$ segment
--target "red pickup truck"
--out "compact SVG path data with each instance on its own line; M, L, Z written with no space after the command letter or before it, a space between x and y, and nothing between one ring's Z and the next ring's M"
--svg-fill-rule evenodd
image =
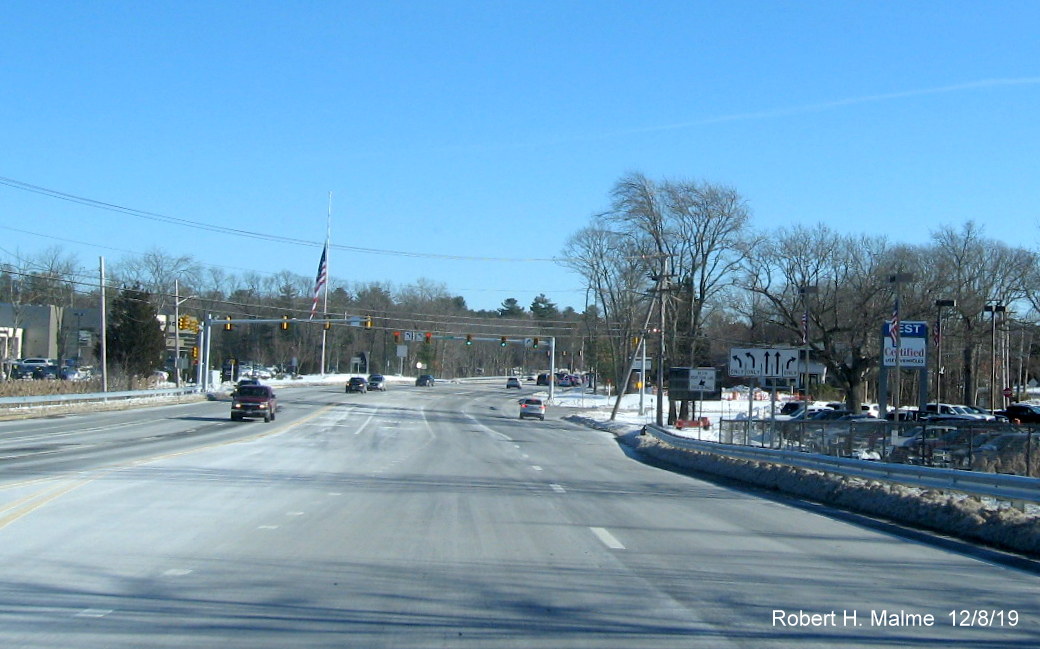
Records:
M246 418L263 418L266 423L272 421L276 418L277 400L274 391L270 386L262 385L240 385L233 396L230 418L235 421L240 421Z

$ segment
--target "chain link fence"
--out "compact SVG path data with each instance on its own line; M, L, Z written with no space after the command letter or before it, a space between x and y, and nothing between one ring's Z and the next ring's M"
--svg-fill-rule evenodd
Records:
M888 462L1035 477L1040 477L1040 426L977 421L944 421L890 422L874 419L863 419L851 421L818 421L728 420L719 421L719 439L720 443L797 451L871 461Z

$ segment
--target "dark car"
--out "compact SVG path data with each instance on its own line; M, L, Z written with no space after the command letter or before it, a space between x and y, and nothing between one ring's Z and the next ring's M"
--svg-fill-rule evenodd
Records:
M275 420L277 408L277 401L274 390L270 386L260 385L244 385L237 388L233 397L230 416L233 421L240 421L247 418L263 418L266 423Z
M357 392L360 393L366 393L368 388L367 381L362 377L351 377L345 387L345 393Z
M1040 423L1040 407L1035 406L1028 404L1019 403L1010 405L1002 411L999 411L994 414L1006 416L1010 422L1023 424L1032 423Z
M415 385L418 386L427 386L425 387L433 386L435 380L433 376L428 374L424 374L419 376L416 380Z
M825 410L821 410L809 417L810 420L818 421L823 420L836 420L852 414L849 410L829 409Z
M379 374L372 374L367 378L368 386L368 390L386 391L385 379L383 375Z

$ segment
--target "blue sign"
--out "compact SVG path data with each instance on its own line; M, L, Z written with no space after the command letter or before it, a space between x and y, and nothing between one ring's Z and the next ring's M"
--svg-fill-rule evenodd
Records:
M926 322L920 321L902 321L899 325L899 333L900 337L920 338L928 338L928 326ZM886 337L890 336L891 323L887 321L883 324L882 335Z

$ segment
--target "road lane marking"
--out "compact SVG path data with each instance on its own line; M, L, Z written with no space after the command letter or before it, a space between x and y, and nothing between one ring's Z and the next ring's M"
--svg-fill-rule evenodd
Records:
M542 467L541 467L537 465L532 465L532 467L531 468L536 471L541 471L543 470Z
M68 484L59 486L53 489L40 491L29 495L7 506L0 510L0 529L2 529L53 501L58 499L76 489L93 481L93 479L87 479Z
M194 571L191 569L170 569L163 572L163 576L170 577L175 577L186 576L192 573Z
M278 529L278 525L262 525L257 528L263 530L271 530Z
M604 528L600 527L590 527L590 529L599 540L610 549L621 550L626 549L624 545L619 541L608 531Z
M565 488L558 484L552 483L550 483L550 487L554 492L559 493L566 493L566 492Z
M84 609L75 615L75 617L82 618L101 618L113 613L113 609Z

